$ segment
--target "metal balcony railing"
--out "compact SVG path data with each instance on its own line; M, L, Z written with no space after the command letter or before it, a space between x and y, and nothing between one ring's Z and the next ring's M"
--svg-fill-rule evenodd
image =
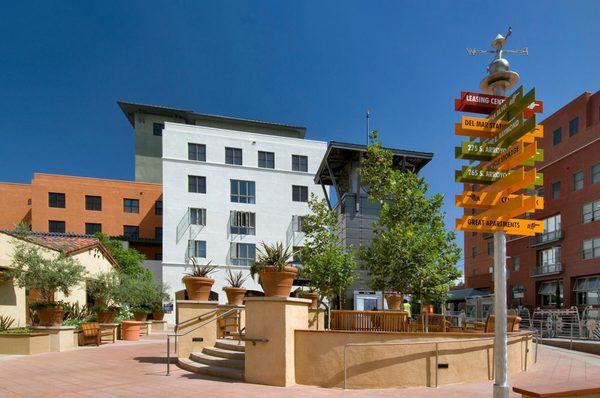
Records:
M550 232L544 233L536 236L530 239L530 246L532 247L541 245L557 241L563 239L563 230L556 230Z
M563 268L561 263L555 263L553 264L547 264L539 266L538 266L533 269L532 276L536 277L539 276L543 276L557 274L563 272Z

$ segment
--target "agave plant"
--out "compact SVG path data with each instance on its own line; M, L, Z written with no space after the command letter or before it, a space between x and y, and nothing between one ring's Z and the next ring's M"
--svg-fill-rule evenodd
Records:
M8 316L0 315L0 330L7 330L14 324L15 320L13 317Z
M250 272L253 277L262 271L266 266L274 267L279 271L283 270L285 266L289 263L293 253L288 246L284 246L280 241L274 244L268 244L264 242L260 242L262 247L257 248L258 253L256 262L251 267Z
M184 275L191 277L200 277L207 278L210 274L214 273L217 267L215 266L211 266L211 261L205 264L199 264L195 258L191 258L191 263L192 271L187 273Z
M229 287L237 288L241 288L249 276L248 275L244 276L242 271L234 272L230 269L228 268L226 272L226 280L228 284Z

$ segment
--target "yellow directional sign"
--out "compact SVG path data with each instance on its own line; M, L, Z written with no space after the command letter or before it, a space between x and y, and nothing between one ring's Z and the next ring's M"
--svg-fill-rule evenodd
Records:
M490 138L506 126L508 122L502 121L497 121L493 123L494 128L485 128L484 125L491 125L489 119L462 116L462 123L455 123L455 135L467 136L475 138L479 138L486 139ZM539 138L543 138L543 125L536 125L534 131L532 129L533 137ZM495 126L499 126L501 128L496 128Z
M465 216L459 219L456 219L456 229L464 231L481 232L491 232L504 231L508 234L515 235L521 235L532 236L538 233L543 233L544 229L542 221L523 219L499 219L477 216Z
M543 209L543 197L533 196L518 195L513 199L505 203L503 203L495 207L491 208L480 214L477 216L501 219L509 219L527 213L533 212L537 209Z
M535 168L527 171L525 171L524 166L515 170L505 177L483 188L481 192L485 192L496 193L501 192L505 194L510 194L535 184L537 179L539 179Z
M526 145L521 142L516 142L510 146L502 153L486 163L479 166L483 168L501 170L509 170L527 161L536 155L537 151L537 146L536 142Z
M501 192L487 192L465 191L463 194L455 196L455 205L458 207L487 209L509 203L514 200L519 200L519 197L523 197L525 201L530 196L508 194ZM543 203L544 205L543 197L536 196L537 200L535 202L536 209L543 209Z

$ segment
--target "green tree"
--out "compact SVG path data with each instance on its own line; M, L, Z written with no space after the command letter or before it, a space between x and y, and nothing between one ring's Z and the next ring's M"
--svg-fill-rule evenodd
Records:
M376 132L372 136L375 142L368 146L366 156L361 165L360 174L364 185L369 187L369 198L381 206L379 217L372 227L375 235L370 246L361 248L360 255L364 268L370 271L370 284L373 289L385 291L390 290L413 295L435 303L443 302L450 286L461 274L455 266L461 255L461 251L455 242L455 233L446 229L444 222L444 214L441 210L444 197L440 194L428 195L429 185L414 172L399 170L393 166L393 153L383 148L377 140Z
M151 279L152 277L151 271L145 268L141 264L146 258L145 256L134 249L130 248L123 248L123 241L111 239L106 235L102 233L96 233L95 235L108 250L118 263L121 273L132 276L139 276L141 275Z
M311 213L304 217L302 223L303 229L306 234L306 242L300 253L303 266L300 270L300 275L310 280L310 284L320 295L333 301L335 296L339 297L339 305L341 309L345 290L354 280L354 271L356 264L353 254L340 238L339 218L337 212L328 208L325 200L319 199L313 194L308 203Z
M49 304L54 304L54 293L58 291L65 296L69 295L70 289L83 282L86 270L77 260L61 252L56 255L52 253L44 253L38 245L27 241L26 236L15 240L12 258L12 268L8 272L8 276L13 278L18 287L39 290L42 303Z

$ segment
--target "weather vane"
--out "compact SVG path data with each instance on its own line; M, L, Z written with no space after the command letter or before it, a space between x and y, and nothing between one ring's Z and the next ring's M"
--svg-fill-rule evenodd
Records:
M517 54L528 55L528 49L524 48L519 50L509 50L505 49L506 42L508 38L512 33L512 29L510 26L505 36L498 34L491 44L492 49L488 50L475 49L471 48L466 48L468 55L477 55L489 53L496 54L487 68L489 75L481 82L480 87L487 92L501 95L507 90L515 85L519 81L519 77L518 73L509 70L509 63L507 59L503 58L503 54Z

